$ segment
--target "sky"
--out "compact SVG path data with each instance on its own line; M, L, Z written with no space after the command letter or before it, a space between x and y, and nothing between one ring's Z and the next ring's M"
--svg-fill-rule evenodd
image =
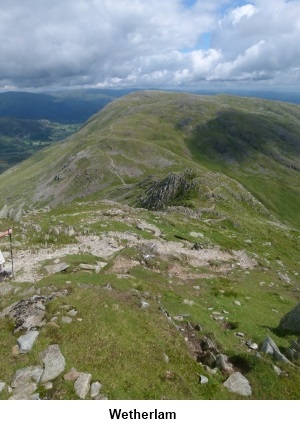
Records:
M131 88L186 89L238 88L300 91L300 0L255 0L251 1L233 0L0 0L0 90L34 90L68 88Z

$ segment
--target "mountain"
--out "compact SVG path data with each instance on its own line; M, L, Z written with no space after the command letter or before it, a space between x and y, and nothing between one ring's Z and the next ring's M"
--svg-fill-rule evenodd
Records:
M212 177L212 171L218 179L212 180L211 189L216 188L221 177L230 178L240 183L269 210L281 218L298 225L298 210L300 203L299 170L300 108L295 105L250 98L242 98L230 96L204 96L146 91L133 93L111 103L93 117L76 133L63 142L53 145L2 176L2 191L1 204L5 203L8 191L14 206L21 205L26 194L26 202L38 205L53 205L84 197L119 195L131 199L138 191L136 185L151 175L162 178L170 173L187 169L195 170L201 181L207 175ZM15 190L13 196L9 190Z
M47 120L59 123L81 123L85 121L92 115L104 107L107 103L133 90L75 90L73 91L60 91L48 93L36 93L12 91L0 93L0 116L36 120Z
M90 381L103 388L95 398L122 399L269 399L299 399L299 332L296 324L288 333L280 331L280 320L300 302L299 261L299 241L300 175L299 171L300 107L292 104L224 95L210 96L152 91L143 91L129 94L111 102L91 118L73 135L42 150L0 175L0 232L13 225L11 241L2 236L1 249L6 259L5 270L14 269L14 278L0 278L0 330L1 336L0 379L13 390L2 389L0 399L16 398L67 399L90 398ZM51 384L44 385L48 356L55 353L59 362L59 371L51 376ZM24 338L21 334L35 339L21 351ZM86 390L78 390L79 381L84 379ZM242 382L232 386L232 378Z

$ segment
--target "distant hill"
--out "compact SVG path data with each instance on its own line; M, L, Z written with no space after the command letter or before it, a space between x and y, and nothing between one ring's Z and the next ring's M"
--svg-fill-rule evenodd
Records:
M269 210L294 223L299 223L298 212L300 205L300 107L295 105L258 99L229 96L201 96L186 94L145 91L131 94L114 101L93 117L76 133L62 143L51 146L1 176L1 204L5 203L8 190L14 189L14 193L9 192L15 204L21 205L26 194L26 203L55 205L75 199L95 195L125 197L132 199L138 192L137 185L151 174L160 179L171 173L193 168L200 178L209 171L224 176L214 177L210 189L218 188L218 181L228 178L238 181Z
M54 92L46 94L41 93L19 92L8 92L0 93L0 116L9 117L13 117L25 119L36 119L34 120L46 119L50 121L61 123L82 123L105 106L109 102L131 91L119 90L87 90L81 91L66 91Z

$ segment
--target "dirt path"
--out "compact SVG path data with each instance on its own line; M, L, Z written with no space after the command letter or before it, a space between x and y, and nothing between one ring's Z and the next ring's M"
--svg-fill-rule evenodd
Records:
M141 239L138 234L129 232L107 232L99 236L94 235L80 236L76 237L77 243L57 248L52 247L39 249L38 251L24 250L16 252L14 256L14 264L15 280L19 282L34 282L40 280L43 276L40 272L41 266L48 263L52 264L54 260L59 260L68 255L91 254L103 259L109 258L126 247L144 249L146 253L148 249L155 255L163 259L175 259L184 265L188 264L194 267L201 267L208 266L212 261L222 265L222 263L231 263L245 269L250 269L254 267L255 262L243 251L231 253L222 251L217 248L198 250L193 250L178 242L168 242L158 238L150 240Z

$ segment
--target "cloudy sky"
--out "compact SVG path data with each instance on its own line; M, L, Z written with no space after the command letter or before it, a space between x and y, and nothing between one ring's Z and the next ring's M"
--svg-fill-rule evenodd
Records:
M300 90L300 0L254 0L250 1L234 0L0 0L0 90L21 89L38 89L68 87L91 87L180 88L198 88L233 87L274 89L281 88Z

